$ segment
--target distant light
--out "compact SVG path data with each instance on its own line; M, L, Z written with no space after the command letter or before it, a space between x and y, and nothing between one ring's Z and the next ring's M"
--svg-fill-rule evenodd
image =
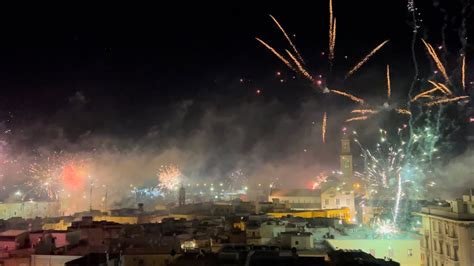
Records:
M280 76L282 74L280 73L282 72L278 71L276 73L277 76Z
M256 94L260 94L261 92L260 88L259 90L258 88L256 91Z
M470 121L471 123L474 122L474 117L470 117L469 119L469 123Z
M317 84L320 85L322 84L322 81L321 80L317 80Z

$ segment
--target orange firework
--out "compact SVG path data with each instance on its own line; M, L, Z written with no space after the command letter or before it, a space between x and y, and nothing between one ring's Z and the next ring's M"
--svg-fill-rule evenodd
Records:
M354 109L356 110L352 110L351 113L367 114L374 114L378 113L378 111L371 109Z
M262 40L257 37L256 36L256 40L260 42L263 45L269 50L278 58L289 68L294 71L296 71L287 59L286 59L280 54L272 47L266 43Z
M380 44L375 48L365 57L349 71L345 78L347 79L350 76L354 73L367 62L370 58L371 57L386 44L389 40L386 40Z
M441 104L448 103L456 102L462 100L466 100L470 97L468 96L459 96L451 98L446 98L434 101L427 103L426 104L426 105L431 107L432 106Z
M332 92L349 98L355 102L362 104L364 103L364 100L353 95L342 91L336 90L332 89L334 90L329 90Z
M363 120L367 120L368 116L360 116L356 117L353 117L346 120L345 122L359 121Z
M466 59L465 55L463 55L462 60L461 74L461 78L462 86L464 91L466 90L465 81L465 68L466 62L465 58Z
M84 163L72 161L70 161L63 166L62 170L60 175L66 189L73 191L77 191L82 189L86 183L88 176L89 178L88 172Z
M390 98L391 94L391 89L390 74L390 69L388 64L386 69L387 85L387 97Z
M450 95L452 95L452 93L447 86L441 83L436 82L429 80L427 81L436 87L434 88L436 88L445 94Z
M169 192L177 190L179 185L182 181L182 174L179 168L175 165L162 165L159 170L158 175L157 173L159 183L158 187L165 192Z
M451 95L453 94L451 90L444 84L440 83L438 83L438 84L446 94Z
M336 36L336 20L333 15L333 9L332 0L329 0L329 59L331 62L334 58L335 52L334 52Z
M425 91L421 93L420 93L411 99L411 102L413 102L420 98L424 97L431 98L431 96L429 94L433 93L438 90L442 91L442 89L441 89L437 86L435 86L435 87L429 90Z
M297 67L300 73L305 77L311 81L313 81L313 78L308 72L297 59L291 52L285 49L285 50L290 57L293 61L294 63Z
M445 68L435 51L433 47L423 39L422 40L422 41L426 48L428 52L434 61L437 67L442 74L445 79L448 83L450 82Z
M296 47L292 42L290 38L285 31L278 21L277 22L276 18L271 15L270 16L280 30L284 35L288 42L299 59L303 64L304 62L304 61L302 57L298 51Z
M325 111L323 115L322 128L322 142L325 143L326 141L326 136L327 120L327 114Z
M410 111L406 109L398 108L399 109L395 109L397 113L410 116L412 115Z

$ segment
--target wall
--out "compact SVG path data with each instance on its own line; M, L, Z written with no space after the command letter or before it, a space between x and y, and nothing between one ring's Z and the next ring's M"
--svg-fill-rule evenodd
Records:
M147 265L161 266L165 266L169 265L169 263L173 261L179 257L179 255L172 256L167 254L162 254L160 255L122 255L121 259L122 265L132 266Z
M377 258L383 258L385 257L390 258L404 266L417 266L421 265L420 243L419 239L400 240L382 239L371 239L335 240L326 240L333 249L359 249L372 255ZM411 248L411 256L408 254Z
M31 258L31 266L63 266L66 262L82 257L80 256L72 256L52 255L32 255Z
M334 188L332 188L327 190L321 194L321 203L322 209L338 209L343 207L347 207L350 209L350 213L351 217L355 217L356 212L355 210L354 193L350 191L338 191ZM337 204L337 200L339 200L339 204Z
M7 219L13 217L20 217L26 219L38 217L56 217L61 216L61 207L59 202L31 202L27 202L15 203L0 203L0 219Z

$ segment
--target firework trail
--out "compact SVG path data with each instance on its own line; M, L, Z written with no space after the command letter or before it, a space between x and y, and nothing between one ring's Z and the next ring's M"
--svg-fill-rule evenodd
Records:
M440 89L437 87L434 88L423 92L422 92L417 95L410 100L410 102L414 102L420 98L424 97L428 98L432 98L433 97L428 94L431 94L436 91Z
M296 72L296 71L287 59L286 59L273 48L262 40L257 37L256 36L256 40L260 42L263 45L270 51L286 65L287 67Z
M331 62L334 58L335 56L335 52L336 34L336 18L334 18L333 23L332 29L331 40L330 52Z
M452 93L444 84L435 82L430 80L428 80L429 83L433 85L437 89L445 94L450 95L452 95Z
M182 181L182 174L179 168L175 165L162 165L159 170L157 174L159 185L158 183L158 188L163 191L169 193L177 190L179 186L179 185Z
M322 128L322 142L325 143L326 141L327 119L327 114L325 111L323 115Z
M397 224L397 220L399 213L400 206L400 202L402 195L402 178L400 174L399 173L397 180L397 191L395 204L394 208L393 219L393 224Z
M345 122L360 121L369 119L368 118L368 116L360 116L356 117L353 117L345 120Z
M347 79L349 77L354 73L361 67L379 50L390 40L386 40L380 44L375 48L365 57L348 72L345 78Z
M293 61L294 63L297 67L300 73L305 77L312 82L314 80L313 78L308 72L297 59L291 52L285 49L286 52L290 57Z
M362 104L364 103L364 100L361 98L359 98L351 94L350 94L342 91L331 89L333 90L329 90L332 92L349 98L355 102Z
M411 116L412 114L409 110L400 108L395 109L396 112L400 114Z
M329 58L331 65L332 63L333 58L334 60L335 52L336 30L336 20L333 15L333 7L332 0L330 0L329 3Z
M378 111L371 109L355 109L350 112L352 113L367 114L374 114L378 113Z
M429 95L431 94L437 91L437 90L441 90L442 91L439 87L435 87L431 89L420 93L411 99L410 102L414 102L420 98L424 97L428 98L432 98L433 97Z
M304 64L304 61L302 57L298 51L296 47L293 43L290 38L287 34L284 29L276 19L276 18L271 15L269 15L275 23L280 30L284 35L290 45L300 61Z
M435 51L433 47L423 39L422 40L422 41L426 48L428 52L432 58L436 65L438 69L442 74L446 81L447 82L449 83L450 81L445 68Z
M462 87L465 93L466 90L465 79L465 69L466 61L466 57L467 56L463 55L462 60L461 73L461 77Z
M469 96L456 96L458 97L448 98L442 99L429 102L424 105L431 107L432 106L433 106L442 104L447 103L457 102L462 100L466 100L469 99Z
M387 86L387 98L389 99L391 96L391 87L390 74L390 70L389 65L387 65L386 70Z

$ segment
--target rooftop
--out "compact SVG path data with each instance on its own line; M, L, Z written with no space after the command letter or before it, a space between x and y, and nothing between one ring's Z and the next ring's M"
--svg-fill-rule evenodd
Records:
M24 233L28 231L25 230L6 230L8 231L0 232L0 237L15 237Z
M321 191L317 189L313 190L314 189L273 189L270 194L270 197L320 197Z

